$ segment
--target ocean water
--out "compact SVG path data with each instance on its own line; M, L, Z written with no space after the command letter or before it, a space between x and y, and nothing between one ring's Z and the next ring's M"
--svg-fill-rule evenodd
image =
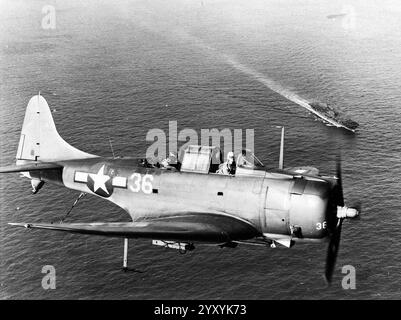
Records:
M21 1L2 0L0 12L0 166L14 163L25 107L30 98L40 90L51 106L58 131L69 143L89 153L110 156L109 136L117 155L144 156L147 147L146 134L152 128L168 129L168 121L178 121L178 130L193 128L200 134L200 128L255 129L255 153L270 168L277 167L280 133L276 125L286 125L285 166L312 165L329 174L335 172L335 157L341 149L345 198L348 205L362 201L363 211L361 220L344 221L341 246L332 285L328 289L323 278L326 250L326 244L297 245L290 249L240 246L234 250L199 246L195 251L182 255L175 251L156 247L144 240L131 241L129 251L130 272L121 272L123 240L20 229L9 226L8 222L48 222L60 219L78 195L75 191L47 184L37 195L30 195L30 182L13 174L0 176L0 299L359 299L401 299L400 263L401 235L400 175L401 69L401 5L396 1L308 1L304 0L248 1L163 1ZM319 122L296 102L306 100L330 101L361 125L356 135ZM111 204L89 195L81 201L66 221L128 221L128 214ZM44 290L41 285L43 265L53 265L56 270L56 290ZM345 264L356 267L356 290L344 290L341 285ZM56 9L56 29L42 29L43 9L46 4ZM330 19L326 16L346 12L347 17Z

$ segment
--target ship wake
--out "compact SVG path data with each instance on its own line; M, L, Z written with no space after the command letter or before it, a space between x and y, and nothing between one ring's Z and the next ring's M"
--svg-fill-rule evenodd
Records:
M267 77L263 74L247 66L242 64L233 58L233 57L226 54L222 54L222 57L225 61L227 63L237 70L246 75L252 78L262 84L266 87L298 105L307 109L310 110L311 108L309 104L309 101L299 96L295 93L285 88L275 81Z

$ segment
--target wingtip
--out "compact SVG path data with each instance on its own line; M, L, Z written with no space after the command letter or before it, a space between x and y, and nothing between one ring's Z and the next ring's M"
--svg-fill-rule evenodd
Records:
M27 229L31 227L31 224L27 223L8 223L8 225L22 227L27 228Z

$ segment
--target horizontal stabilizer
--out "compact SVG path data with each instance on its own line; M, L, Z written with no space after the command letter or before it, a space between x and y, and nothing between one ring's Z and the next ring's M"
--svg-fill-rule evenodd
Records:
M184 215L143 221L139 222L113 223L57 223L53 224L45 223L8 223L11 225L23 227L31 229L43 229L61 231L74 233L100 235L114 237L137 238L159 239L166 240L214 242L219 243L234 240L249 239L258 235L258 231L250 224L235 218L211 214L201 215Z
M9 165L11 166L0 167L0 173L8 173L19 172L36 171L41 170L52 169L63 168L62 166L54 163L38 162L31 162L33 163L29 163L18 165Z

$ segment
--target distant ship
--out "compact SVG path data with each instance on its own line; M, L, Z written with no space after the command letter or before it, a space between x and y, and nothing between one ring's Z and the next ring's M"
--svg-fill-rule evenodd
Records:
M310 111L323 120L328 123L337 127L342 127L350 131L355 132L355 131L359 125L358 123L350 119L346 118L337 110L332 106L326 103L314 102L310 102L308 110Z
M339 13L341 14L332 14L327 16L328 19L333 19L342 18L346 16L348 14L344 13Z

